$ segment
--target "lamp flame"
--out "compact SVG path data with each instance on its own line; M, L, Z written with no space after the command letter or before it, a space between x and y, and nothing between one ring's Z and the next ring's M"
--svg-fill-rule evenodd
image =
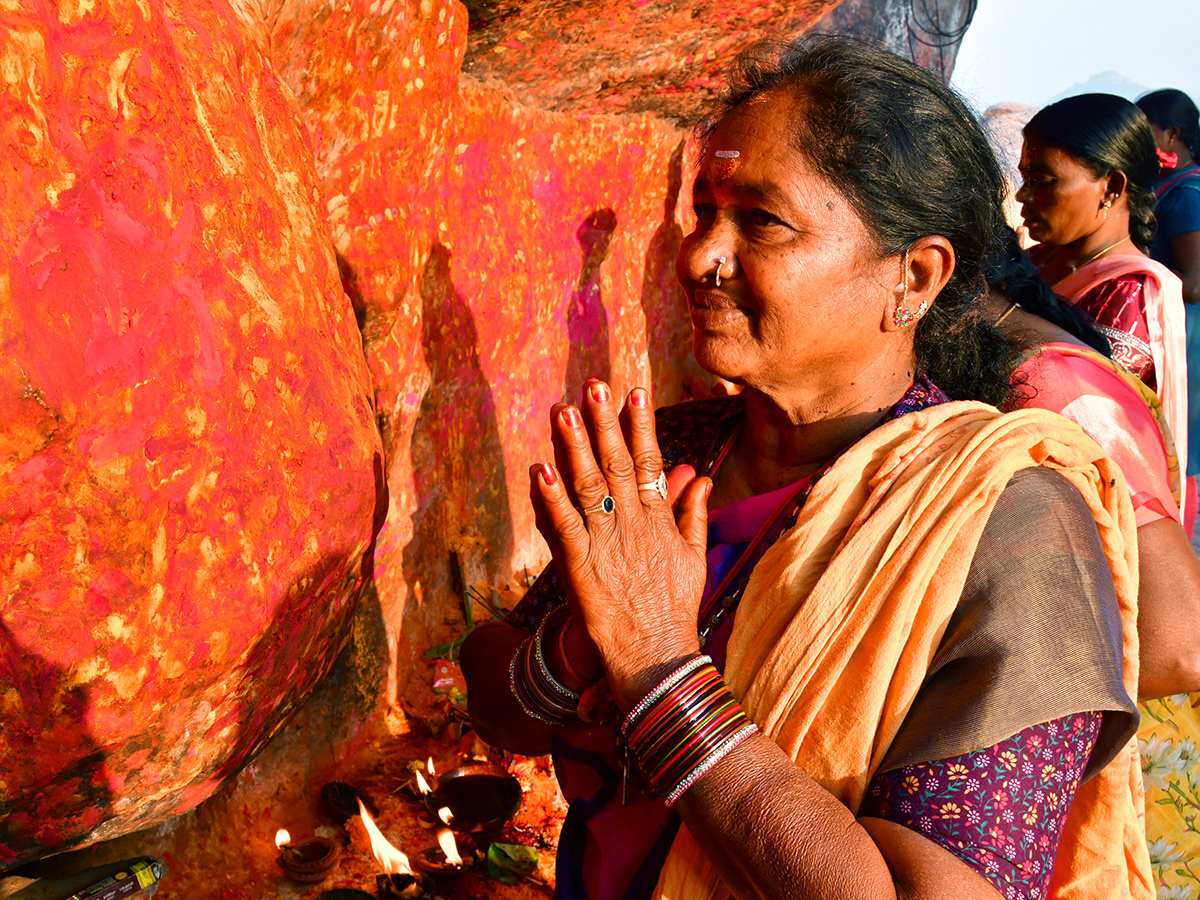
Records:
M436 777L436 772L433 758L431 755L427 760L426 767L431 777Z
M413 874L408 857L396 848L385 838L376 825L365 807L360 798L358 803L362 820L370 839L372 853L376 860L382 865L384 873L391 874Z
M291 842L291 837L289 832L285 829L280 828L275 835L275 846L279 849Z
M431 787L418 769L414 773L418 791L422 795L430 793Z
M438 816L445 825L450 825L453 818L453 815L449 807L440 807L437 812Z
M448 829L439 829L437 837L438 843L446 857L448 862L453 865L462 865L463 860L457 849L456 842L452 832ZM448 812L448 810L440 810L439 815L443 812Z

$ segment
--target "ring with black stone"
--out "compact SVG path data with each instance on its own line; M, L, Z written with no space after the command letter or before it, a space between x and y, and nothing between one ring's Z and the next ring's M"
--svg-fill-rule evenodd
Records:
M602 514L609 515L613 513L615 509L615 502L611 495L605 495L599 503L593 506L582 509L583 515Z

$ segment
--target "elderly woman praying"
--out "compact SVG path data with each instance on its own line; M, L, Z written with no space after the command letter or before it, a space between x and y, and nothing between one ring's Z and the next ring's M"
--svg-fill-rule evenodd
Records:
M581 405L556 405L549 416L556 463L532 466L530 495L554 560L507 621L477 628L461 650L472 719L484 740L526 754L550 752L569 808L556 865L559 898L838 898L1151 897L1137 808L1140 773L1130 739L1136 724L1136 547L1133 512L1121 473L1077 427L1042 409L999 414L1017 349L983 319L984 261L1001 212L1002 179L977 122L953 93L916 65L869 46L828 38L756 52L745 59L723 114L701 131L703 152L692 191L697 228L682 244L676 270L690 305L696 359L707 371L745 387L739 395L653 411L647 391L636 387L623 402L600 380L585 384Z

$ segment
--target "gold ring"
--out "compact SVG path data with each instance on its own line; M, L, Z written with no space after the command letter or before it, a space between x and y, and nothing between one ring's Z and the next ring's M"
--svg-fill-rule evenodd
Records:
M615 502L611 495L605 495L599 503L591 507L585 508L582 511L584 515L589 515L601 513L606 515L614 513L615 507Z

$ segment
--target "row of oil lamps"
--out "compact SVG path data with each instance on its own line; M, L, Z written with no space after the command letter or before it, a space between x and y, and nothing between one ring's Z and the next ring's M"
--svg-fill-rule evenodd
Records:
M376 878L380 900L413 900L430 895L430 881L457 877L475 865L474 857L460 855L454 835L492 831L513 817L519 808L522 794L520 784L510 773L493 765L478 763L460 766L436 778L431 758L426 767L436 782L431 785L418 770L411 781L398 792L413 802L422 803L437 826L438 846L428 848L415 858L415 870L407 855L391 844L378 828L371 815L373 805L350 786L335 781L322 790L322 805L331 816L344 823L353 814L360 815L370 838L372 853L384 872ZM316 836L295 842L285 829L278 830L275 841L279 852L278 862L289 879L301 883L316 884L332 874L339 862L339 849L332 841ZM343 896L367 896L363 892L333 891L327 894Z

